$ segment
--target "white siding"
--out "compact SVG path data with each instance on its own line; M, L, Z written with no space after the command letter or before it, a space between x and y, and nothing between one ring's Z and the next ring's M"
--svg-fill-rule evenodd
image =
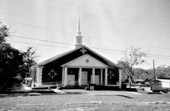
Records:
M64 63L64 67L65 65L67 66L71 66L82 67L80 66L85 67L99 67L104 68L109 67L95 58L87 54L86 54L80 57L65 64Z

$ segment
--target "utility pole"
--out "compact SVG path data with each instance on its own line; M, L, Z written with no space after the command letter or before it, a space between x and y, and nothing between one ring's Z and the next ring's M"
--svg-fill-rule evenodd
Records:
M154 78L156 81L156 77L155 68L155 62L153 58L153 68Z
M151 90L154 92L160 92L162 89L161 82L157 80L156 79L155 67L155 63L153 58L153 65L154 79L152 83L151 81Z

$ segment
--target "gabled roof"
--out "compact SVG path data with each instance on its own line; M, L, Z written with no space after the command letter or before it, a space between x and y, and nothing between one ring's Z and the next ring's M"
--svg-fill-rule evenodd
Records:
M73 52L76 50L77 50L79 49L75 49L65 52L62 53L52 57L43 61L42 61L36 65L40 66L43 66L57 59L61 58L61 57Z
M50 64L56 63L58 65L62 65L68 62L81 56L85 54L88 54L94 57L103 63L109 66L110 67L115 69L116 68L121 68L119 67L114 63L101 55L87 47L83 45L82 46L82 47L71 50L60 54L50 58L46 60L39 63L38 62L38 66L44 66ZM85 52L81 51L81 50L85 49Z
M120 69L122 68L118 66L114 63L108 59L96 52L89 48L85 46L88 50L89 50L103 59L107 64L108 65L111 67L116 67Z

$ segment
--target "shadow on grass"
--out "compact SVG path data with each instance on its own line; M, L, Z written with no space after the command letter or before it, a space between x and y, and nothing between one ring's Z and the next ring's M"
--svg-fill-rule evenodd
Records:
M117 96L124 97L130 99L134 99L132 97L124 95L115 95Z
M73 94L71 95L80 94L85 94L85 92L67 92L65 93L70 95Z
M117 96L126 98L130 99L134 99L132 97L125 95L95 95L98 96Z

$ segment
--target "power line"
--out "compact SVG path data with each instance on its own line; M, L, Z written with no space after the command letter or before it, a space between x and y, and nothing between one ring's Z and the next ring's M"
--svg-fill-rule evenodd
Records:
M27 39L36 40L46 42L56 43L61 44L74 46L74 44L65 43L61 42L52 41L40 39L32 38L24 36L15 35L11 35L11 36L16 37ZM126 51L115 50L111 49L105 49L93 47L90 47L96 49L97 49L110 51L121 52L122 53ZM170 57L170 56L164 55L150 54L147 55L161 56ZM103 40L103 39L102 38L102 40ZM167 49L168 49L168 48L167 47Z
M159 56L153 56L149 55L146 57L155 58L161 58L166 59L170 59L170 55L169 57Z
M112 41L117 43L118 42L122 44L133 44L139 46L149 47L153 48L166 49L170 49L170 48L157 47L142 45L144 44L137 44L133 43L125 42L116 41L107 39L108 40L99 38L92 36L88 36L84 35L84 37L89 37L91 40L91 38L96 39L100 39L106 41L110 41L111 42ZM49 31L57 32L69 35L75 35L72 33L65 32L54 30L53 30L46 28L41 27L33 25L23 23L14 21L12 21L17 23L20 24L25 25L31 27L38 28ZM5 19L3 20L7 20L10 21L12 20ZM4 19L3 18L0 18L0 19ZM17 36L19 37L18 34ZM15 36L16 36L16 35L15 34Z
M53 41L46 40L33 38L28 37L24 36L14 35L9 35L11 36L21 38L28 39L41 41L46 42L55 43L69 45L75 45L73 44L65 43Z
M127 44L131 45L140 46L153 48L159 49L157 48L161 49L165 49L164 50L170 49L170 48L160 47L155 47L147 45L135 43L125 42L112 40L110 39L105 39L99 38L92 36L85 36L83 37L88 37L88 39L96 39L100 40L98 39L110 42L113 42L123 44Z
M65 32L60 31L46 28L34 25L32 25L20 22L7 19L1 18L0 19L12 22L16 22L15 23L27 26L34 28L36 28L49 31L62 33L64 34L71 35L75 35L73 33Z
M94 14L90 14L86 12L83 12L83 14L93 15L94 16L98 16L106 18L113 19L113 17L107 17L109 16L105 17L107 16L98 15L93 13ZM37 26L34 27L42 29L45 29L49 31L62 32L60 31L50 29ZM30 26L34 26L34 25L27 24L19 22L16 23L18 23L24 25ZM0 19L7 20L7 19L0 18ZM73 12L75 11L70 11L69 9L69 12ZM141 17L138 17L138 19L141 19ZM154 31L154 32L158 32L159 30L158 31ZM8 21L12 21L10 20L8 19ZM150 31L152 30L148 30L146 31ZM170 31L166 32L166 33L170 33L168 32ZM166 24L164 25L167 25L167 21ZM125 21L124 18L123 21ZM134 15L129 15L132 16ZM70 34L72 33L67 33ZM135 15L134 17L136 17ZM17 21L13 21L15 22ZM156 24L155 22L154 24ZM162 33L161 31L160 33ZM164 31L163 33L165 33ZM63 11L63 10L62 9L62 11ZM115 13L115 12L114 11L114 13ZM123 15L124 15L124 14L123 13ZM119 20L120 20L120 19L119 18ZM152 21L153 21L153 20L152 19ZM143 25L143 22L142 23ZM150 22L149 21L149 23L150 23ZM152 22L152 24L153 24L153 23ZM101 25L100 24L100 26L101 26ZM127 28L128 28L128 27L127 26ZM145 28L145 30L146 30L146 29Z
M65 43L61 42L58 42L46 40L39 39L31 38L23 36L11 35L12 36L13 36L26 39L36 40L46 42L56 43L61 44L71 45L74 46L74 44ZM123 51L110 49L105 49L93 47L91 47L91 48L103 50L112 51L117 52L121 52L122 53L126 51ZM170 56L164 55L150 54L147 55L159 56L170 57Z
M145 18L141 18L144 16L138 16L132 15L125 13L119 13L115 11L111 11L113 10L109 11L110 14L110 12L115 13L126 16L131 16L137 18L135 19L140 19L145 20L143 19L149 20ZM89 14L89 12L82 12L82 13L86 14L85 13L89 15L94 15L102 17L107 18L113 19L113 17L104 16L98 15L100 14L96 14L92 13L94 14ZM57 2L57 3L61 3L65 5L72 6L70 7L75 7L77 6L69 3L58 1ZM155 20L157 19L151 18L150 17L151 21L150 19L149 23L153 22L153 20L157 21ZM74 12L76 11L66 10L70 12ZM51 6L47 4L48 7L52 7L52 6ZM94 10L94 8L89 7L89 8ZM100 11L98 12L102 11L102 10L96 9ZM168 22L164 23L166 25L169 23L166 23ZM158 32L159 30L155 31L153 32ZM105 10L104 10L105 12L109 12ZM170 33L168 32L170 31L166 32L166 33ZM53 6L53 8L54 7L56 6ZM159 21L161 21L160 19ZM155 22L154 24L156 24ZM63 12L63 9L62 10ZM143 22L142 23L143 25ZM51 32L51 29L50 30Z
M149 54L148 55L148 52L146 57L154 58L152 57L156 58L159 58L170 59L170 56L164 55L163 55ZM125 52L125 51L116 50L110 49L105 49L93 47L90 48L92 48L101 50L110 51L114 51L121 54Z
M25 25L31 27L37 28L49 31L57 32L70 35L75 35L72 33L64 32L50 29L37 26L23 23L15 21L12 22L15 22L19 24ZM158 47L148 46L141 44L137 44L125 42L123 42L111 40L102 39L103 40L108 41L112 41L117 43L118 42L124 44L124 43L127 44L132 44L140 46L150 47L154 48L165 49L170 49L170 48L164 48L160 47L162 48ZM100 39L102 38L91 37L93 36L86 36L85 34L85 37L88 37L96 39ZM1 19L9 21L13 21L12 20L0 18Z
M65 43L61 42L58 42L46 40L39 39L26 37L25 36L11 35L10 36L21 38L28 39L41 41L46 42L56 43L61 44L71 45L74 46L74 44ZM91 47L91 48L103 50L111 51L120 52L125 52L123 51L110 49L105 49L93 47Z
M89 38L92 39L98 39L110 42L120 43L123 44L127 44L139 46L147 47L159 49L157 48L161 49L165 49L164 50L170 49L170 48L157 47L142 45L144 44L138 44L126 42L114 41L115 40L103 39L99 38L92 36L94 37L90 36L85 36L83 37L88 37L89 40ZM52 41L39 39L32 38L25 36L16 35L12 35L10 36L21 38L29 39L42 41L47 42L56 43L70 45L75 45L73 44L65 43Z
M62 32L58 31L45 28L43 28L41 27L28 24L27 25L27 26L40 28L41 29L53 31L62 33L66 34L67 32ZM55 43L68 45L72 45L74 44L62 43L50 41L45 40L35 39L32 38L32 40L37 40L46 42L50 42L53 43L51 42ZM96 49L100 50L104 50L118 52L123 52L118 50L106 49L96 48ZM157 56L170 57L170 56L163 55L149 54L149 55L153 56L151 55ZM27 24L23 23L17 22L20 24L26 25ZM111 40L107 40L105 41L109 41ZM168 49L170 48L166 48L164 49ZM71 33L67 33L69 34L71 34ZM24 38L23 35L22 38ZM98 39L100 38L95 38ZM92 38L91 36L90 38ZM103 38L102 40L104 40ZM129 42L128 44L130 44ZM40 45L39 43L38 45ZM138 43L137 45L139 45ZM96 47L92 47L94 48ZM103 17L104 17L104 16L103 15ZM18 37L19 37L19 36L18 35ZM20 37L21 37L21 36L20 35ZM26 37L25 36L25 38L26 38ZM28 40L28 37L27 38ZM117 42L118 42L118 41L117 40ZM29 42L29 44L30 44L30 43ZM42 45L43 45L43 44L42 43ZM51 45L50 44L50 46L51 46ZM146 45L146 47L147 47L147 46ZM155 48L156 48L156 47L155 46ZM158 48L158 47L157 46L157 48Z
M30 39L43 41L48 42L50 42L62 44L72 45L74 44L62 43L56 42L44 40L36 39L26 37L22 36L13 35L13 36L18 37ZM22 24L27 25L33 27L37 27L35 26L23 23L20 24ZM107 40L103 39L101 40L110 41L114 41L112 40ZM165 55L155 55L158 56L163 56ZM155 48L161 48L159 47L152 47ZM166 49L170 49L170 48L163 48ZM101 39L99 38L94 38L97 39ZM61 33L65 33L67 32L63 32ZM95 37L91 37L89 38L93 38ZM119 41L115 41L113 42L117 42ZM137 44L135 45L139 45L141 44ZM168 57L170 56L165 56L167 57ZM85 36L88 37L90 36ZM130 44L132 43L127 43ZM21 22L17 22L19 23ZM38 28L40 28L39 26ZM145 47L147 47L146 45ZM161 49L163 49L162 47ZM153 55L152 53L151 55ZM42 27L41 26L41 28L42 28ZM46 31L46 28L45 29ZM144 46L144 45L143 44L143 46ZM149 45L149 47L150 47L150 46ZM107 50L108 50L108 49L107 48ZM109 48L109 50L110 50L110 49Z
M126 51L115 50L111 49L105 49L101 48L91 47L92 48L101 50L112 51L122 53Z
M67 48L68 47L64 47L52 45L40 44L27 42L17 41L10 41L12 42L22 43L27 44L31 44L44 46L55 47L63 48ZM148 54L147 57L152 57L159 58L170 59L170 56L164 55ZM107 49L99 48L95 47L91 47L91 48L101 50L110 51L118 53L122 54L120 53L126 52L124 51L119 50ZM7 40L9 41L11 40Z
M29 44L38 45L45 46L54 47L63 48L67 48L69 47L64 47L52 45L41 44L35 43L26 42L20 41L14 41L8 40L9 42L13 42L25 44Z

